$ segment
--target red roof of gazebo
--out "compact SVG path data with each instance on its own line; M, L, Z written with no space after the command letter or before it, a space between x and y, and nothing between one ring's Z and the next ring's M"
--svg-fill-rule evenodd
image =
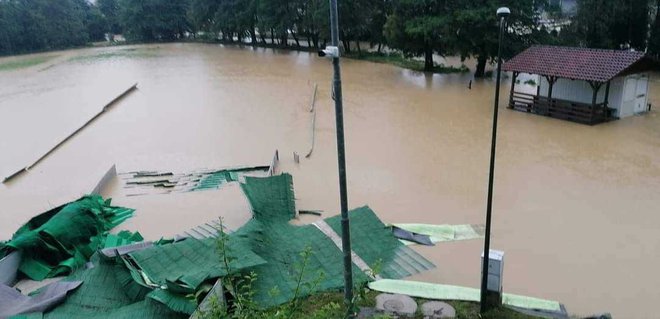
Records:
M509 71L578 80L606 82L619 75L640 72L650 69L653 64L649 58L643 52L567 47L537 45L529 48L505 63L502 69Z

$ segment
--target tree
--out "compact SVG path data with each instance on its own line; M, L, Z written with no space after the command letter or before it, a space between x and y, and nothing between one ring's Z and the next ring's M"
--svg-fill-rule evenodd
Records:
M118 0L97 0L96 5L105 18L108 27L108 31L113 34L121 34L122 30L121 25L119 19L119 5Z
M127 39L139 41L169 41L184 37L185 32L190 30L187 18L188 1L182 0L173 1L169 0L143 0L139 1L131 0L119 0L119 19Z
M90 41L101 41L105 39L105 33L111 29L105 17L101 12L98 7L94 5L90 5L86 11L87 11L85 22L86 28L88 32L88 37Z
M660 57L660 0L657 0L654 10L655 10L655 16L651 30L651 34L648 45L648 52L653 55L657 58Z
M596 48L617 49L629 47L641 50L645 49L648 32L649 12L649 0L578 0L577 5L577 14L574 18L572 26L568 31L567 37L572 45L576 45Z
M535 5L540 5L540 1L530 0L511 0L507 1L491 0L475 0L462 3L454 8L454 15L451 24L454 31L451 36L452 50L464 57L469 57L473 56L477 58L477 65L474 76L479 78L484 76L487 62L495 58L498 52L499 32L499 22L495 13L498 8L505 6L511 10L511 14L507 19L508 30L505 48L513 48L526 41L527 37L535 34L537 26ZM504 53L513 53L509 51Z
M424 71L431 71L433 68L433 52L443 53L447 40L447 23L451 17L451 13L449 5L449 1L435 0L400 0L394 4L393 13L388 17L384 28L385 36L389 45L394 48L401 50L406 57L419 56L424 56Z

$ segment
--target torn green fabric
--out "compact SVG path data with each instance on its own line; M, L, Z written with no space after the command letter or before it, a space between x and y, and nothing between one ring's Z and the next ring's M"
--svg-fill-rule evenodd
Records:
M66 299L62 305L42 315L45 319L56 318L70 318L74 319L81 318L116 318L125 319L148 318L186 318L161 304L145 298L149 290L138 286L133 280L127 280L130 276L127 269L120 263L113 260L106 260L99 258L97 253L91 261L95 267L88 269L80 269L64 280L71 281L78 280L84 283Z
M475 288L436 284L411 281L383 279L369 283L369 288L376 291L397 294L401 294L421 298L435 300L454 300L478 302L480 299L480 290ZM560 302L552 301L535 298L509 294L504 293L502 297L503 299L503 304L528 309L534 309L557 312L562 312Z
M137 266L132 271L138 271L142 277L159 286L165 286L168 281L181 284L193 289L197 288L206 280L225 276L229 273L221 261L216 249L218 239L212 238L200 240L193 238L188 238L181 241L164 245L158 245L128 254L128 259ZM245 244L229 237L227 245L231 250L236 252L237 256L230 264L230 272L235 272L266 263L263 259L254 253Z
M380 276L387 278L400 279L435 267L434 265L402 243L392 235L391 229L384 224L369 207L366 206L349 211L352 250L366 262L371 269L376 271ZM341 234L341 216L335 216L325 220L337 234Z
M266 260L266 264L254 268L257 278L252 287L255 292L254 299L260 307L266 308L279 305L289 301L293 298L303 261L301 254L307 247L312 249L303 274L302 283L319 282L312 290L306 288L301 291L299 297L303 297L315 292L341 289L343 285L343 277L342 254L333 241L313 225L297 226L288 223L295 215L295 202L292 177L288 173L263 179L248 177L242 187L253 209L253 219L229 236L244 240L254 252ZM366 282L369 278L354 265L353 274L355 284Z
M197 307L197 303L193 296L189 296L181 294L173 293L165 289L155 289L146 296L165 305L170 309L178 313L192 315Z
M129 231L123 230L116 234L108 234L105 239L104 243L101 248L108 248L119 247L139 242L145 240L139 232L132 233Z
M295 203L292 176L288 174L283 174L266 178L246 177L246 181L241 186L251 206L254 218L262 221L283 222L287 222L296 217Z
M300 297L317 292L343 288L343 254L335 242L314 225L295 226L288 223L295 216L295 202L292 177L287 174L265 178L247 178L242 186L252 207L254 215L251 221L231 235L247 241L253 251L266 260L267 264L255 268L257 279L254 284L255 301L264 308L278 305L290 301L293 297L297 282L296 277L299 273L303 260L301 254L308 246L311 250L302 282L309 283L318 280L318 285L311 290L304 290ZM353 250L360 257L373 269L381 268L381 275L391 278L401 278L424 270L431 269L434 265L396 239L370 208L362 207L350 212ZM366 283L370 278L354 263L353 268L354 284ZM325 220L337 234L341 234L339 216ZM324 274L319 281L319 273Z
M96 250L103 246L108 231L133 215L134 209L110 206L110 200L104 201L100 195L89 195L71 203L53 209L33 218L16 232L11 241L7 243L3 250L3 255L8 253L12 250L19 250L24 252L19 270L33 280L41 280L55 276L68 274L83 265Z
M408 231L424 235L428 235L433 243L442 242L457 241L481 238L483 238L483 232L478 226L472 225L441 225L419 224L394 224L392 225ZM404 242L407 244L414 244L409 242Z

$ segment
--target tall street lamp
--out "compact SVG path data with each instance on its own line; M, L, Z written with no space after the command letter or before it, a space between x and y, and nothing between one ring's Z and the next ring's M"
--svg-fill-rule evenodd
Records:
M498 118L499 100L501 74L502 56L501 58L502 41L506 23L506 19L510 14L510 10L505 7L497 9L497 15L500 21L499 29L498 59L496 88L495 95L492 132L490 163L487 205L484 250L482 261L482 267L480 309L482 313L486 312L489 307L487 300L487 285L490 250L490 235L491 227L492 207L493 185L495 164L496 142Z
M319 56L324 56L332 59L334 71L333 82L333 89L335 105L337 147L339 179L341 214L341 233L344 269L344 301L347 307L347 316L352 318L353 286L350 234L346 178L345 150L344 129L340 65L338 15L337 0L330 0L331 45L318 52Z

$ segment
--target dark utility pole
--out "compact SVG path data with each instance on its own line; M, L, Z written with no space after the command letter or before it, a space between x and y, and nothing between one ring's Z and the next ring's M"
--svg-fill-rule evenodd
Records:
M342 243L344 270L344 301L347 307L348 315L349 319L353 317L352 309L353 295L352 261L351 256L351 249L350 232L348 212L347 184L346 177L345 150L344 129L341 80L339 53L338 5L336 0L330 0L331 46L319 54L326 55L332 58L334 73L333 81L336 121L337 148L338 160L339 184L340 191Z
M506 20L510 12L508 8L501 8L497 10L497 15L500 19L499 32L498 59L497 74L493 119L489 177L486 219L486 223L484 247L482 266L480 309L482 314L488 310L487 297L487 284L489 261L492 208L493 185L494 179L497 131L500 88L502 59L501 54L503 34L505 30Z

